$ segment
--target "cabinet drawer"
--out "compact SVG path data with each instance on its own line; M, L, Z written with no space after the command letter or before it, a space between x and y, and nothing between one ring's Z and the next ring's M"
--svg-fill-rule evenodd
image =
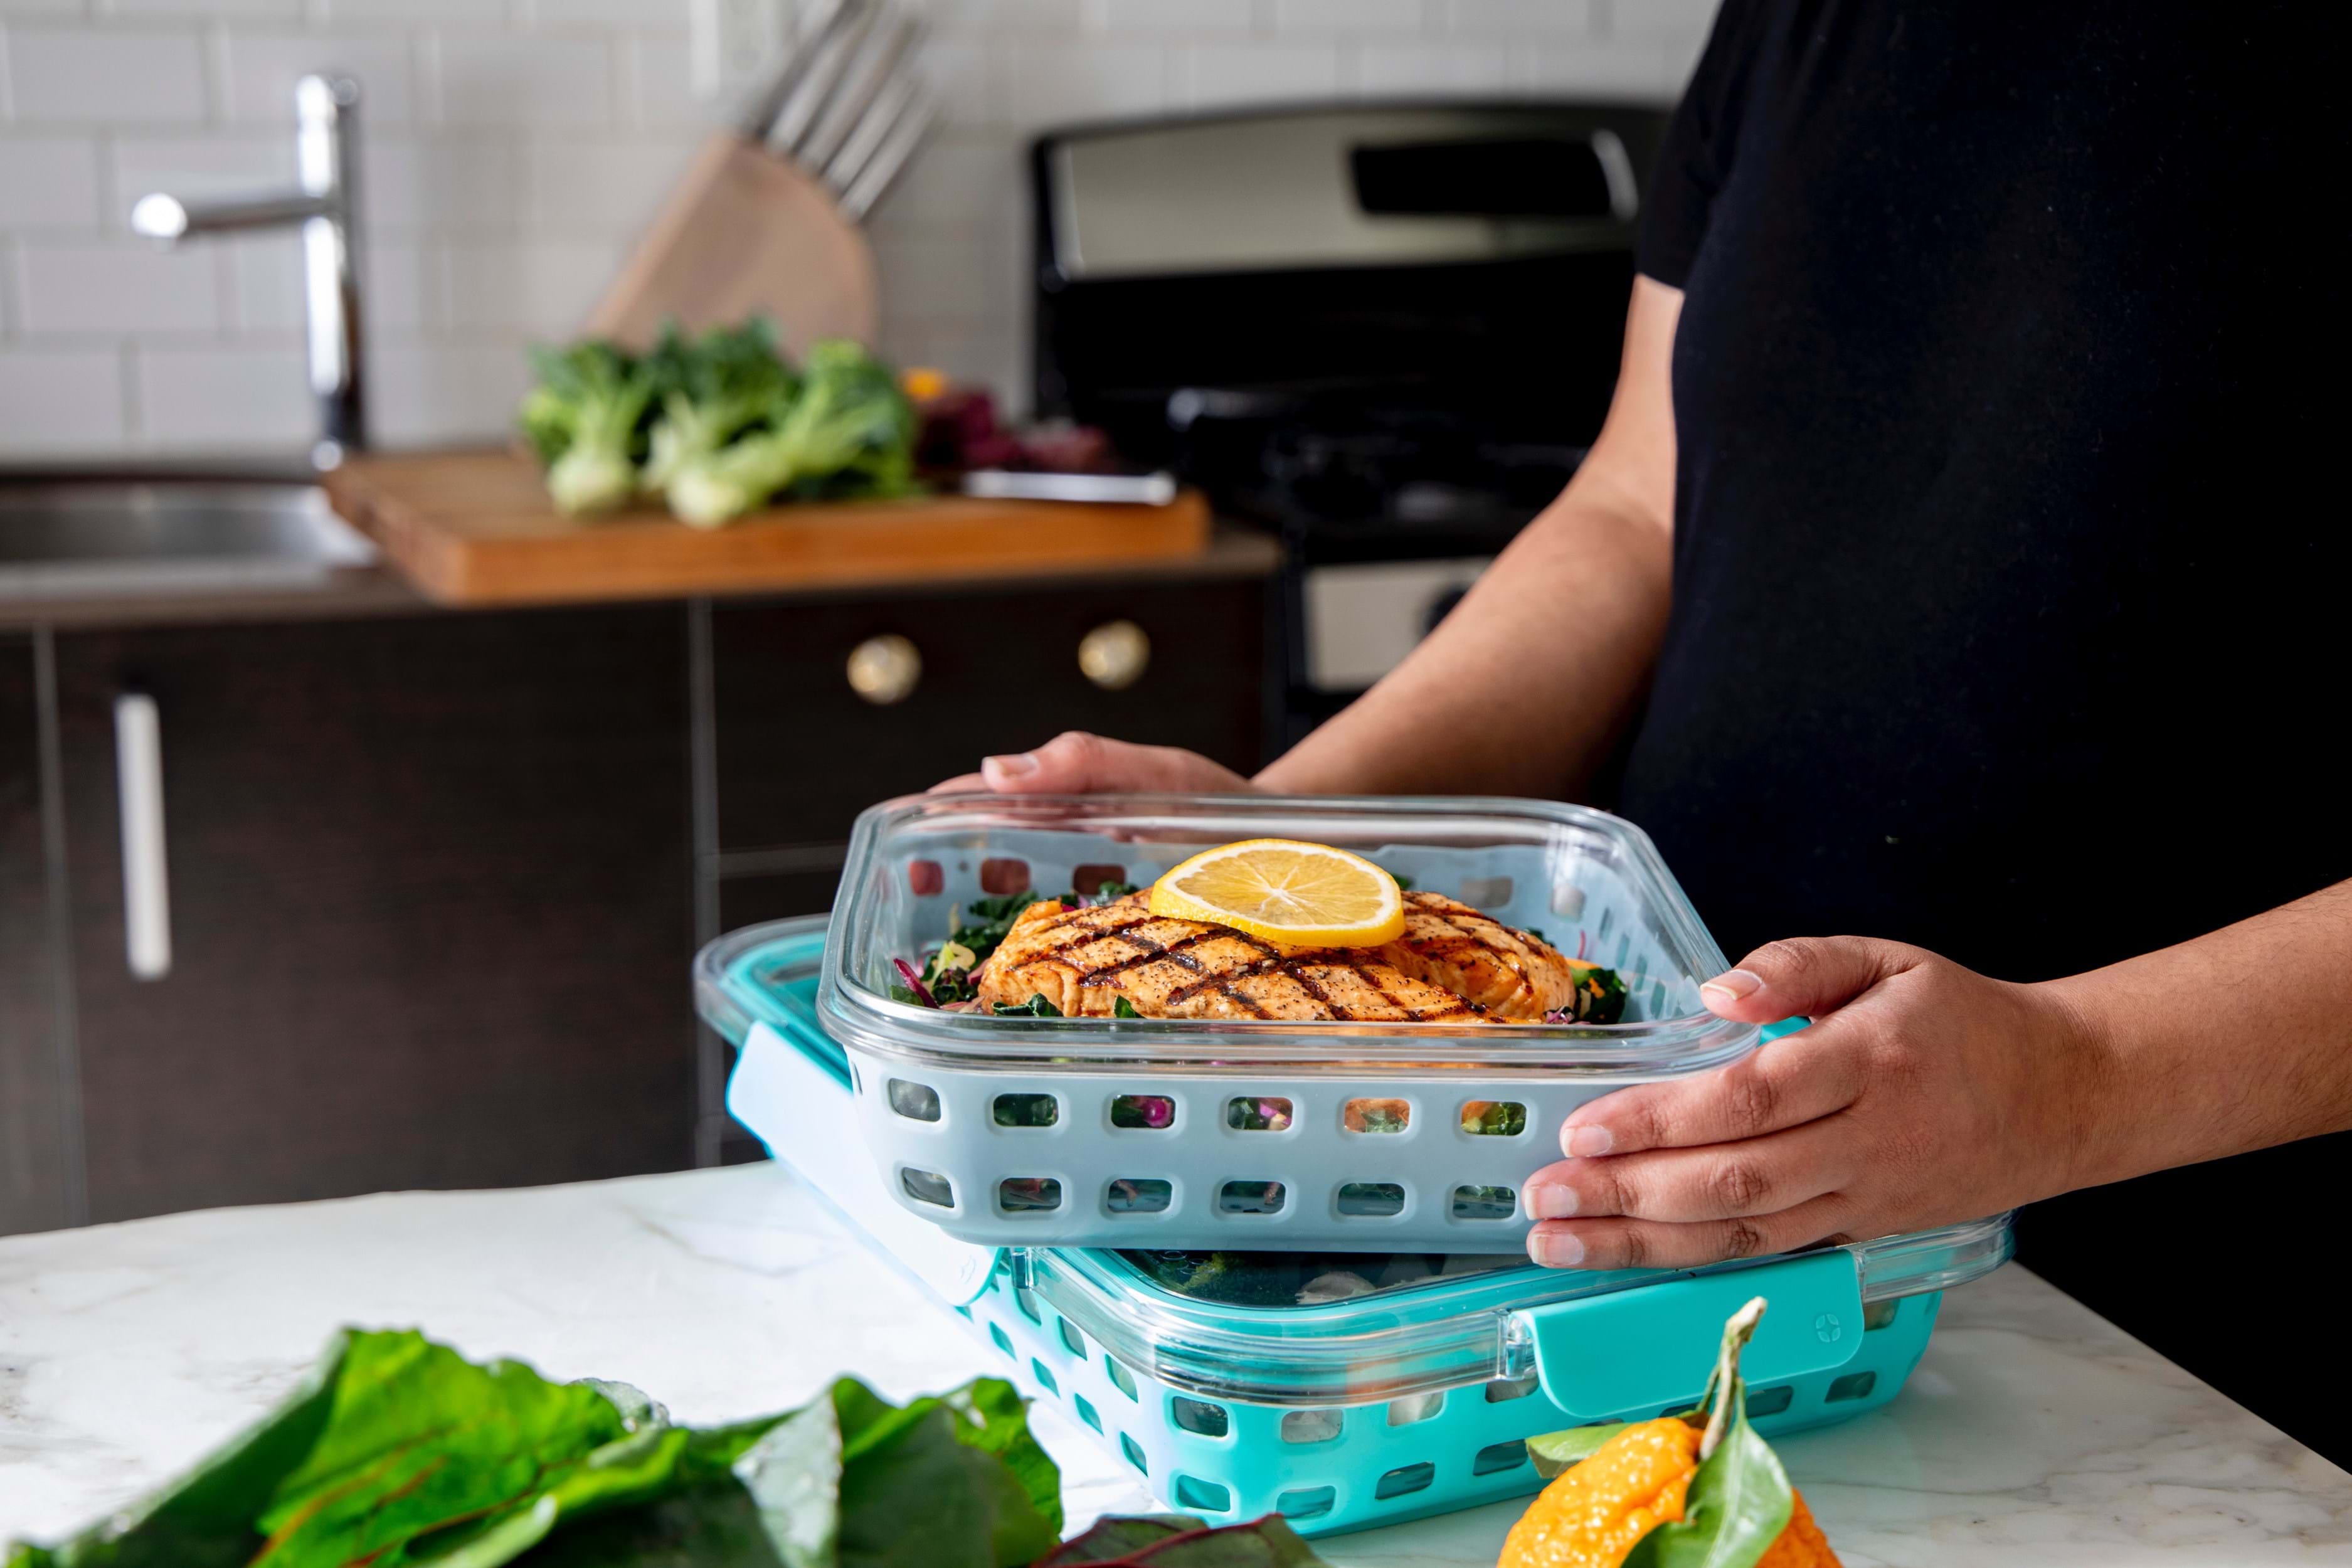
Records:
M1255 578L1199 583L1128 584L1013 594L898 597L884 602L718 605L712 619L719 846L724 849L843 841L864 806L976 768L982 754L1028 749L1067 729L1089 730L1136 742L1192 748L1244 772L1257 765L1262 746L1265 585ZM1149 656L1130 685L1107 690L1080 668L1079 647L1091 631L1129 621L1149 639ZM910 647L920 668L883 660L865 672L912 682L898 700L877 703L853 689L848 665L860 645L893 637Z

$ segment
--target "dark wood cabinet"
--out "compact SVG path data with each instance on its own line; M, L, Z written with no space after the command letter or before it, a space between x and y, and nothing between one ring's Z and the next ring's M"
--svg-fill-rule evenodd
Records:
M725 851L844 841L857 813L878 799L926 788L946 776L976 769L983 753L1030 748L1067 729L1087 729L1142 742L1188 747L1244 770L1255 766L1262 747L1265 594L1263 580L1143 581L1019 593L909 595L883 602L802 605L720 605L712 611L719 847ZM903 700L877 705L854 691L845 671L852 651L869 638L903 637L919 654L920 676ZM1078 647L1091 630L1125 620L1145 632L1150 653L1139 678L1119 690L1100 688L1080 668Z
M723 1114L727 1049L693 1019L689 965L698 943L733 927L830 907L852 821L863 807L1074 727L1200 750L1242 769L1261 760L1266 561L1114 582L714 603L0 630L0 1233L227 1204L297 1200L379 1190L550 1183L757 1156L758 1146ZM129 908L149 905L153 879L125 875L125 778L154 777L161 794L169 964L147 978L132 972ZM913 644L922 670L902 700L877 705L853 691L845 665L861 641L891 635ZM1143 628L1150 657L1131 684L1108 690L1081 670L1076 650L1089 630L1121 620ZM153 706L158 768L144 775L117 733L122 700Z
M695 1058L684 964L692 947L684 615L675 606L70 634L58 637L58 705L89 1217L113 1219L208 1205L311 1197L388 1188L515 1184L672 1168L690 1162ZM159 714L172 948L169 973L142 981L127 968L115 701L127 690L150 694Z
M75 1079L68 1039L56 1026L61 976L52 936L42 758L38 661L47 651L33 634L0 634L0 1234L58 1227L79 1218L73 1182L79 1167L70 1144L76 1123L71 1100Z

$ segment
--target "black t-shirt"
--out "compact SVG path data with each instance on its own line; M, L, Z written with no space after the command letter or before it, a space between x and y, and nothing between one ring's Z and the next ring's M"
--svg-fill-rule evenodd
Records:
M1673 612L1653 691L1629 752L1619 808L1651 832L1731 956L1774 936L1858 932L1915 942L2004 979L2044 979L2182 941L2352 875L2352 795L2343 700L2352 521L2336 488L2347 354L2347 56L2330 5L1727 0L1654 173L1640 269L1685 293L1672 360L1678 450ZM2069 1200L2025 1231L2028 1259L2185 1359L2202 1331L2184 1315L2174 1331L2126 1307L2200 1269L2229 1281L2303 1260L2244 1255L2288 1247L2311 1211L2268 1183L2342 1194L2347 1152L2325 1142ZM2261 1407L2263 1357L2306 1374L2308 1357L2266 1337L2201 1366ZM2230 995L2177 999L2226 1032Z

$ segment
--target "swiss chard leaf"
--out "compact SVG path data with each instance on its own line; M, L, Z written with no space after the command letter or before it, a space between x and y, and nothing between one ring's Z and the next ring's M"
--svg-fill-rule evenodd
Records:
M1279 1515L1270 1514L1253 1522L1213 1529L1192 1516L1150 1516L1105 1519L1042 1561L1036 1568L1327 1568L1323 1562Z
M988 1379L900 1410L850 1379L799 1412L700 1430L672 1426L661 1406L625 1384L549 1382L516 1362L476 1365L413 1332L345 1332L331 1342L326 1358L275 1411L184 1478L55 1549L16 1542L7 1568L493 1568L518 1560L561 1568L1014 1568L1052 1549L1059 1528L1058 1473L1027 1430L1023 1403L1008 1384Z
M992 1013L998 1016L1033 1016L1040 1017L1063 1017L1061 1011L1041 994L1033 994L1026 1002L1022 1004L996 1003L992 1005Z
M1026 1423L1026 1403L1012 1384L1000 1379L981 1378L940 1398L967 1421L957 1429L960 1441L997 1457L1013 1475L1032 1506L1058 1537L1065 1520L1060 1496L1058 1467L1035 1438Z
M1114 1017L1137 1018L1142 1016L1128 997L1121 995L1114 999L1113 1014Z
M999 1456L1014 1446L1016 1435L1003 1411L1004 1399L1018 1399L1005 1384L1001 1394L983 1383L966 1392L983 1404L988 1414L969 1415L947 1400L918 1400L902 1410L890 1406L856 1381L845 1378L835 1386L834 1405L840 1422L844 1460L840 1484L840 1568L1018 1568L1053 1549L1060 1531L1032 1501L1030 1484Z

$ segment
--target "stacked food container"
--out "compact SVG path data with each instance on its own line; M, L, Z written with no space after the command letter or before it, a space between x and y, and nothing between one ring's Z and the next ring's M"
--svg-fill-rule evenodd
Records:
M2009 1218L1698 1271L1552 1272L1526 1263L1518 1185L1556 1154L1558 1125L1574 1107L1623 1085L1706 1070L1754 1048L1760 1031L1706 1014L1696 987L1726 963L1643 835L1606 814L1547 803L1281 798L929 796L877 806L860 818L834 915L751 928L714 942L697 964L703 1015L740 1047L729 1100L733 1113L1003 1355L1008 1375L1068 1411L1175 1508L1223 1520L1281 1511L1308 1533L1355 1529L1533 1490L1526 1438L1566 1426L1686 1409L1701 1390L1724 1318L1759 1293L1771 1307L1747 1356L1750 1415L1767 1435L1843 1420L1893 1398L1925 1347L1943 1289L1994 1268L2011 1254ZM1613 971L1625 988L1615 1023L1372 1023L958 1013L892 996L901 960L919 969L968 908L990 894L1148 883L1200 850L1257 837L1335 845Z

